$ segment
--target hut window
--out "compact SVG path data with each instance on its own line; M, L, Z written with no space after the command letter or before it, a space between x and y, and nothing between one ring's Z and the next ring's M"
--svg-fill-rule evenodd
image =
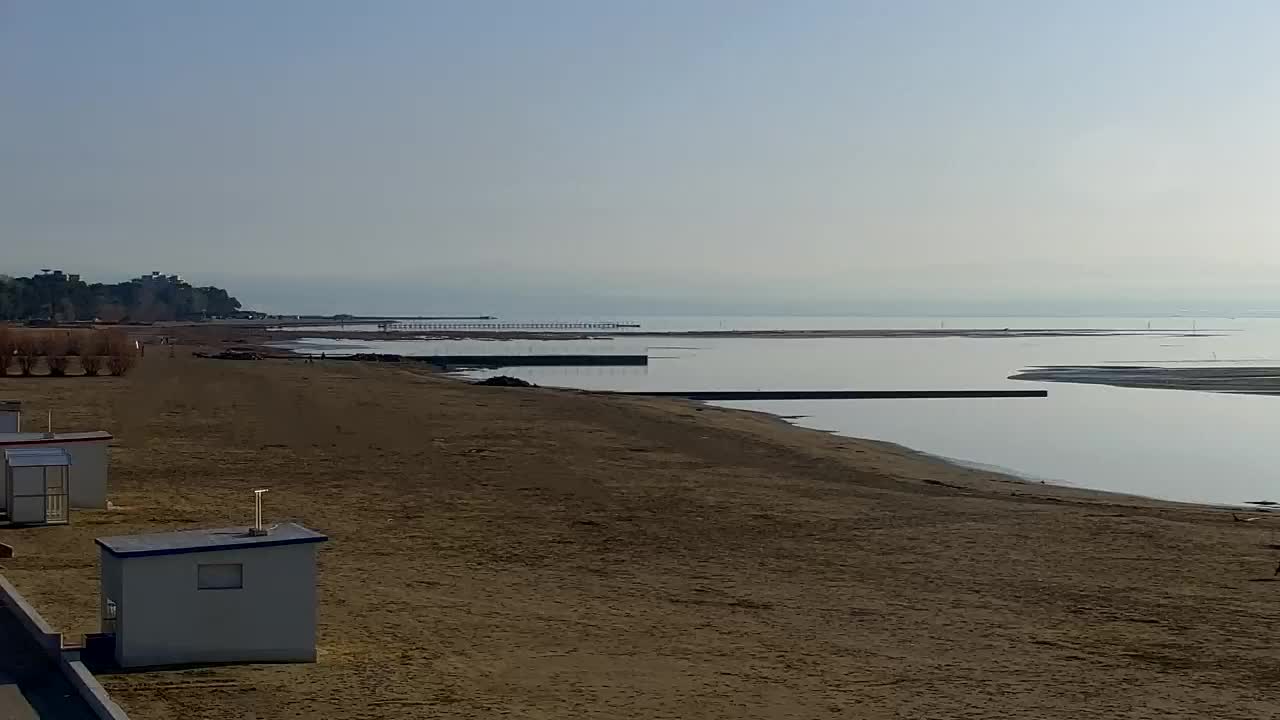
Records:
M242 589L242 564L224 563L226 564L199 564L197 568L197 586L200 590L223 589Z

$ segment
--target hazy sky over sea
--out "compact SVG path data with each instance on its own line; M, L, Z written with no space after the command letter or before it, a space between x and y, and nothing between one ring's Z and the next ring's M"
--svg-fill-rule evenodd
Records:
M0 272L62 267L113 279L155 269L226 285L243 299L280 309L372 312L596 307L616 311L708 309L852 310L906 306L1104 309L1108 306L1280 308L1280 2L1224 1L924 2L647 0L634 2L222 0L217 2L0 0Z

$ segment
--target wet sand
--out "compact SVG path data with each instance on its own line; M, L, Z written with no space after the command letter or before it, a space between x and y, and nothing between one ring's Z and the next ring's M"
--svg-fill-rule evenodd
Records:
M1016 380L1109 385L1118 387L1187 390L1226 393L1280 395L1280 367L1237 367L1233 366L1167 367L1120 365L1086 365L1082 366L1050 366L1030 368L1009 377Z
M338 363L204 361L174 358L152 351L130 378L0 379L0 397L22 399L33 418L52 408L61 428L111 430L111 511L76 511L69 526L0 531L19 553L2 570L56 627L72 633L97 630L96 536L250 523L254 487L271 487L265 510L270 521L295 520L332 536L321 552L318 664L226 666L104 676L102 681L135 720L206 718L887 718L1276 717L1280 654L1274 517L1237 523L1230 512L1037 484L952 465L897 447L796 428L773 417L670 400L606 396L577 391L477 387L399 367Z

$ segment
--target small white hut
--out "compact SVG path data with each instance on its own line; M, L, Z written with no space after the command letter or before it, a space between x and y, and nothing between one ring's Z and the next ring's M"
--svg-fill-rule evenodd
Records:
M284 523L264 531L243 527L98 538L101 582L100 605L103 632L114 636L115 661L122 667L134 667L233 662L314 662L316 658L316 548L328 537L294 523Z
M68 452L59 448L8 449L4 453L5 496L9 523L26 525L63 524L69 522L68 497L72 460Z
M105 509L107 505L108 477L108 446L113 437L109 432L90 432L62 433L0 433L0 452L11 449L52 448L64 449L70 454L73 468L69 500L71 508L94 509ZM0 498L6 497L4 490L0 487Z
M18 433L21 429L21 403L17 401L0 401L0 433Z

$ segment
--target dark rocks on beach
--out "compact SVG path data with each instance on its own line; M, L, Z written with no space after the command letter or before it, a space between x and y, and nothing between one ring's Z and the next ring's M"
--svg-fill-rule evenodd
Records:
M357 361L382 362L399 362L403 359L401 355L395 354L369 353L358 353L349 356L349 359Z
M231 349L216 353L205 353L199 352L193 353L194 357L209 359L232 360L257 360L262 359L262 355L256 352L244 350Z
M538 387L527 381L517 378L509 376L497 376L478 381L472 384L483 386L508 387Z

